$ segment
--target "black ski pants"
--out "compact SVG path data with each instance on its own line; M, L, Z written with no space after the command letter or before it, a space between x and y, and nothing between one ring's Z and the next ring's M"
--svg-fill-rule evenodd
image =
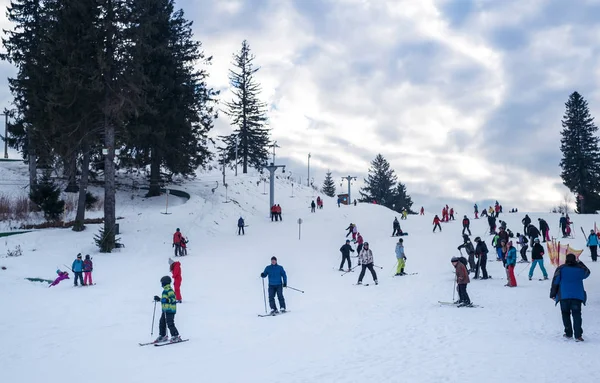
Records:
M368 263L370 264L362 264L362 269L358 280L359 284L363 279L367 268L368 269L369 269L374 281L377 281L377 276L375 271L373 267L373 263Z
M582 327L581 306L582 302L577 299L562 299L560 303L562 318L565 330L564 331L565 334L570 337L575 336L575 338L581 337L583 333ZM573 319L573 322L571 322L571 315Z
M523 261L528 261L526 254L527 248L528 250L528 245L526 244L524 245L522 245L520 252Z
M563 237L566 237L567 236L566 231L566 224L565 226L561 226L561 229Z
M167 326L172 337L179 335L177 328L175 327L174 320L175 313L167 312L162 312L162 314L159 323L159 336L166 336L166 332Z
M77 286L78 286L78 279L83 287L84 284L83 277L83 272L74 272L74 285Z
M342 256L342 260L339 268L342 269L347 259L348 265L348 269L350 269L352 268L351 264L350 255L348 254L343 254Z
M482 277L482 279L488 279L488 275L486 266L487 264L487 254L483 254L479 256L476 267L475 278L479 278L479 269L481 269Z
M457 286L459 298L459 302L468 304L471 303L467 291L467 284L458 284Z
M396 236L398 235L399 237L400 233L400 227L398 226L399 227L395 227L393 228L393 232L392 236Z
M597 261L597 246L595 245L590 245L589 247L590 249L592 261L595 262Z
M244 226L238 226L238 235L242 234L245 235Z
M475 254L473 253L472 253L468 255L468 260L470 271L472 271L476 270Z
M181 256L183 254L181 245L179 244L174 244L174 256Z
M277 308L275 302L275 296L276 294L279 302L280 308L281 309L285 310L286 306L285 301L283 294L283 286L281 285L269 285L268 289L269 297L269 305L272 310L277 310Z
M465 234L465 230L468 231L470 237L472 235L470 230L469 225L465 226L464 225L462 232L463 236Z
M435 224L435 225L433 229L433 232L435 232L436 228L440 228L439 229L441 233L442 229L439 223Z

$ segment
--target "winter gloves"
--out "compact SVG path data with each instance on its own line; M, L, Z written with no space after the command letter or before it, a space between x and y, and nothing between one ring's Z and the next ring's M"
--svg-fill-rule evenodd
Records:
M266 274L264 273L262 273L260 274L262 278L265 278L266 276Z
M159 299L161 298L155 295L154 297L154 301L156 302L160 302L161 299Z

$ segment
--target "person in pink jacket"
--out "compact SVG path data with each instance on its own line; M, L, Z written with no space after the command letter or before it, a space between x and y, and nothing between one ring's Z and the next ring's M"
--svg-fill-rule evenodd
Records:
M55 286L63 280L65 279L69 279L69 275L66 271L64 272L59 269L55 272L59 275L58 276L55 280L49 287Z

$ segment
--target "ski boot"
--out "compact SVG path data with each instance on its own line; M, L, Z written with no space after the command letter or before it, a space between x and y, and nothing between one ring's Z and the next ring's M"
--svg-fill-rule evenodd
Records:
M458 304L457 307L471 307L474 305L470 302L465 302Z
M376 280L374 281L375 285L378 285L378 281Z
M181 335L176 335L178 336L172 336L170 340L170 344L171 343L181 342L182 340L180 336Z
M343 269L341 268L337 271L343 271Z
M530 282L532 279L532 277L531 277L528 278Z
M286 308L282 308L280 309L281 313L285 313L286 312Z
M579 337L575 339L577 343L578 342L582 342L585 340L581 337Z
M548 280L549 279L548 276L544 276L543 280Z
M400 276L404 274L401 273L396 273L395 276Z
M164 336L160 336L152 343L163 343L169 340L168 339L168 338L165 334Z
M270 315L274 316L278 314L280 312L276 309L273 309L270 313Z
M362 285L362 281L358 281L357 284L358 285Z

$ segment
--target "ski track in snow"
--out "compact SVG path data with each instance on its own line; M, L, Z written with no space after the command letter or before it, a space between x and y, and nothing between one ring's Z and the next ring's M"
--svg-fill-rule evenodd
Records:
M531 282L527 280L529 265L516 264L518 288L507 289L501 262L488 261L488 271L494 279L469 283L468 291L472 301L485 307L460 309L436 303L453 299L454 275L450 261L462 239L460 221L443 224L443 232L432 235L432 216L411 216L400 224L411 235L404 237L407 259L406 271L420 274L394 278L396 239L390 237L394 213L380 206L364 204L338 208L334 199L325 198L325 208L312 215L308 207L317 194L305 187L296 187L290 199L291 185L284 179L277 180L276 202L282 205L284 222L269 222L268 198L254 176L242 176L229 179L228 197L236 202L225 203L223 187L211 194L212 178L188 182L179 188L193 195L188 202L170 196L169 215L164 215L165 197L142 199L122 191L118 198L118 214L126 218L120 222L122 240L126 247L111 254L97 254L92 240L100 225L91 225L82 233L56 229L3 238L1 253L20 244L25 256L0 260L9 270L0 271L0 287L5 298L0 323L0 382L58 382L77 377L89 383L181 381L244 382L504 382L594 381L600 378L595 358L599 351L599 267L590 261L588 250L581 256L593 273L585 282L589 301L583 309L584 344L563 340L560 311L548 297L550 281L538 281L542 273L537 269ZM182 336L191 342L164 348L138 347L138 342L149 341L154 295L161 295L160 277L169 274L167 259L172 255L171 236L177 226L190 240L188 257L181 258L183 304L179 304L175 322ZM363 280L371 286L354 286L361 270L341 276L331 268L340 264L339 248L345 241L345 226L354 221L373 251L379 283L376 287L368 270ZM275 317L257 318L264 311L261 272L274 254L287 272L290 286L305 290L304 294L288 289L283 290L290 313ZM25 277L55 278L55 269L70 265L78 252L94 256L94 287L72 288L72 278L54 287L26 281ZM501 215L516 233L524 213ZM576 229L593 227L595 216L575 217ZM236 221L241 213L247 221L246 236L237 236ZM474 235L484 233L486 220L471 220ZM558 215L533 213L531 218L546 217L553 227ZM297 218L303 218L302 239L298 240ZM570 240L572 247L583 248L584 238ZM546 257L545 265L551 276L554 270ZM157 337L159 307L153 337ZM491 237L481 236L489 244Z

